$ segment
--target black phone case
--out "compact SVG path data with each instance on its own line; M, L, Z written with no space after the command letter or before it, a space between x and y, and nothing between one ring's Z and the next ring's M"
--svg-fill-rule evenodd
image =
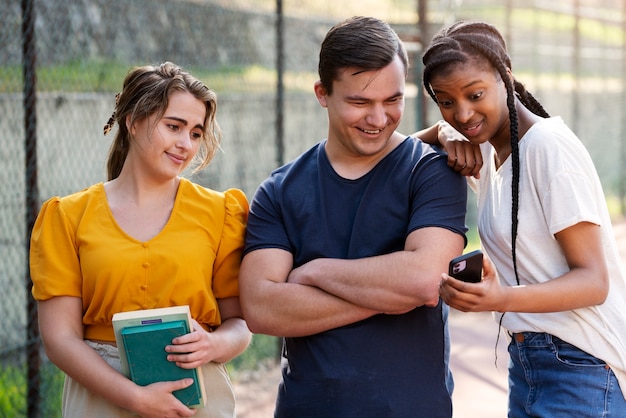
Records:
M449 266L449 276L453 277L459 280L472 283L476 283L481 282L483 254L480 250L476 250L462 255L451 260Z

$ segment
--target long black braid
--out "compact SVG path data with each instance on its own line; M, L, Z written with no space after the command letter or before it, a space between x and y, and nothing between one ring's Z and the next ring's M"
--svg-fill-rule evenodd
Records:
M432 76L444 76L455 68L459 63L475 63L479 65L486 60L498 73L505 85L507 93L507 106L509 111L512 171L512 221L511 228L512 236L511 251L516 282L520 284L517 266L516 247L516 241L518 229L519 193L520 172L519 151L518 119L515 104L515 97L519 98L520 102L532 112L543 117L550 117L540 104L525 88L521 83L508 77L507 70L512 69L511 59L507 52L505 40L495 27L483 22L469 22L461 21L441 30L433 39L424 54L422 60L424 65L423 78L424 87L433 100L437 103L436 97L431 85ZM504 312L500 318L501 325Z

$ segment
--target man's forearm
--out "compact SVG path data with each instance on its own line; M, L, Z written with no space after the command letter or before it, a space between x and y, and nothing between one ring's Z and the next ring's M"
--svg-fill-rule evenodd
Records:
M294 337L310 335L353 323L380 313L354 304L324 291L316 287L290 283L280 283L265 281L252 292L242 297L245 318L249 327L252 332L285 337Z
M440 273L439 269L434 269L430 272L420 269L409 259L415 256L405 251L386 255L355 260L327 259L319 259L313 260L302 267L301 274L294 275L293 281L310 286L317 287L330 294L365 308L387 313L404 312L417 306L435 304L438 300L438 286Z
M435 306L439 300L439 285L442 273L446 271L449 260L461 254L464 242L462 236L445 229L432 227L414 231L407 241L407 249L383 255L351 260L322 258L311 261L291 271L287 281L317 287L335 296L368 309L389 313L403 312L421 305Z

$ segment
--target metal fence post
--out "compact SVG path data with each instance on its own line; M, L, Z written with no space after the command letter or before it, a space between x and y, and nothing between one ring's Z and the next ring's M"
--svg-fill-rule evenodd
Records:
M39 201L37 167L37 155L36 70L36 45L34 0L22 0L21 4L23 17L22 26L23 68L23 75L24 81L23 96L25 138L25 146L26 226L25 248L28 255L31 231L37 215ZM31 294L32 283L30 279L28 261L30 257L26 256L25 283L27 290L27 334L26 338L27 374L27 415L32 418L39 417L40 403L40 368L41 360L39 355L40 347L37 306Z

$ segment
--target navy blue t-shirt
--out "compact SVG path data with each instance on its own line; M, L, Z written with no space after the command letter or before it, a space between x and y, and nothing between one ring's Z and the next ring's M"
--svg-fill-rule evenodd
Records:
M276 170L259 187L251 203L244 254L261 248L279 248L293 253L295 268L315 258L357 259L403 250L406 238L410 232L423 227L443 227L464 236L467 188L465 179L447 166L447 156L415 138L408 137L364 176L355 180L342 179L332 168L324 150L324 140L290 163ZM283 380L279 388L276 417L451 417L451 378L448 367L447 308L441 301L436 308L420 307L401 315L380 314L356 323L306 337L286 338L283 351Z

